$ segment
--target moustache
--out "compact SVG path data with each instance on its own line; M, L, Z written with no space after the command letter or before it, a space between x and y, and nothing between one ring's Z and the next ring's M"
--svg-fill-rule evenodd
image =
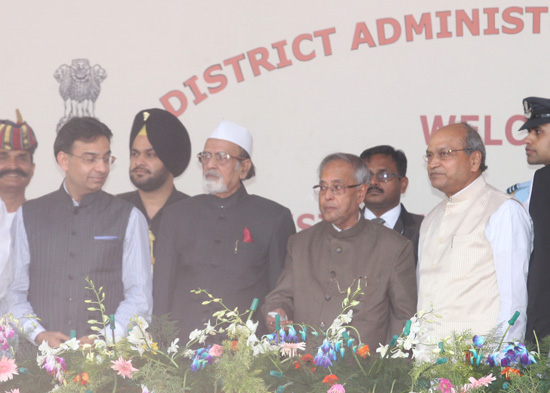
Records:
M218 179L222 178L222 175L215 170L214 169L210 169L203 173L203 178L210 176L214 177Z
M6 170L0 171L0 177L11 174L15 174L19 175L23 177L28 177L29 175L29 174L20 169L8 169Z
M145 171L148 174L152 174L150 173L152 172L147 169L143 167L138 166L138 167L135 168L130 171L133 173L139 170Z
M367 190L367 194L368 193L372 190L379 191L380 193L384 193L384 191L383 190L379 188L374 186L370 186Z

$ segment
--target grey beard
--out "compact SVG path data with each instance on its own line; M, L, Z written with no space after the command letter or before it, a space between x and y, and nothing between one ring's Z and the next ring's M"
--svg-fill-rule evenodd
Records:
M223 183L223 178L216 173L212 171L207 171L203 176L203 187L204 191L208 194L218 194L223 193L227 191L227 185ZM214 176L217 178L215 179L205 177L208 175Z

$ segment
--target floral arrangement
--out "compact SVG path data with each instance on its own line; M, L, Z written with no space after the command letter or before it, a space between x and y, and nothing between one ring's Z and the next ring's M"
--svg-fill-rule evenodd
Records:
M176 338L172 323L165 318L156 319L150 326L142 317L136 317L126 338L114 338L114 316L105 315L103 304L105 294L88 280L88 287L95 299L87 301L90 310L98 313L99 319L90 321L96 334L93 344L82 344L74 337L57 348L52 348L45 342L37 348L23 340L18 343L18 321L7 315L0 317L0 393L78 392L85 393L110 392L163 393L181 392L268 393L435 392L450 393L477 392L549 392L550 384L548 350L550 339L538 344L536 350L531 350L522 343L506 343L493 337L483 337L464 332L439 340L428 340L422 344L425 324L438 317L432 310L420 312L407 322L401 334L394 337L388 345L381 345L371 356L371 349L362 343L360 336L351 323L361 288L349 289L340 314L326 331L311 325L295 324L281 327L279 320L274 333L260 337L256 335L257 323L252 318L258 302L253 302L251 308L242 313L223 304L222 300L201 289L194 291L195 295L205 297L203 304L217 303L221 308L204 327L191 332L188 343L183 344Z

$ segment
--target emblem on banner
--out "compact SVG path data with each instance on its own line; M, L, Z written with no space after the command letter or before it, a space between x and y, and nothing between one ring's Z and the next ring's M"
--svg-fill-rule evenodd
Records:
M526 118L526 119L530 119L532 116L532 107L530 103L526 100L523 101L524 109L524 114Z
M88 59L73 59L70 65L64 64L58 67L54 74L55 79L60 83L59 92L64 102L64 113L57 126L58 131L71 117L95 117L95 103L101 91L101 84L107 76L106 71L99 65L91 66Z

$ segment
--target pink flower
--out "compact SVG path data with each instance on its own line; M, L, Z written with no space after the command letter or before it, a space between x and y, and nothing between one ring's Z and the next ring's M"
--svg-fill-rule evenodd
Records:
M496 378L492 376L492 373L487 376L483 377L478 380L477 380L473 377L469 377L470 384L465 384L461 390L461 393L468 392L475 388L482 387L486 387L494 381L496 380Z
M496 378L492 376L492 373L487 376L483 377L476 381L473 377L470 377L470 382L472 383L472 387L479 387L483 386L488 387L489 383L490 384L497 379Z
M18 374L17 367L17 366L14 359L9 359L5 356L1 356L3 357L0 360L0 382L5 382L12 379L14 374Z
M444 378L440 378L440 382L438 388L438 390L442 393L454 393L456 392L450 380Z
M126 359L125 361L121 355L117 361L111 361L113 364L112 369L118 372L118 375L120 375L124 378L129 377L127 378L132 379L132 373L139 370L132 366L131 360L126 361Z
M14 389L8 392L6 390L6 393L20 393L19 389Z
M209 350L209 355L217 357L221 357L223 353L223 347L217 344L214 344Z
M305 345L307 345L303 342L297 343L289 343L285 342L281 344L281 354L284 355L291 357L296 356L298 350L305 350Z
M345 393L345 389L343 385L339 384L335 384L334 386L333 384L327 392L328 393Z

